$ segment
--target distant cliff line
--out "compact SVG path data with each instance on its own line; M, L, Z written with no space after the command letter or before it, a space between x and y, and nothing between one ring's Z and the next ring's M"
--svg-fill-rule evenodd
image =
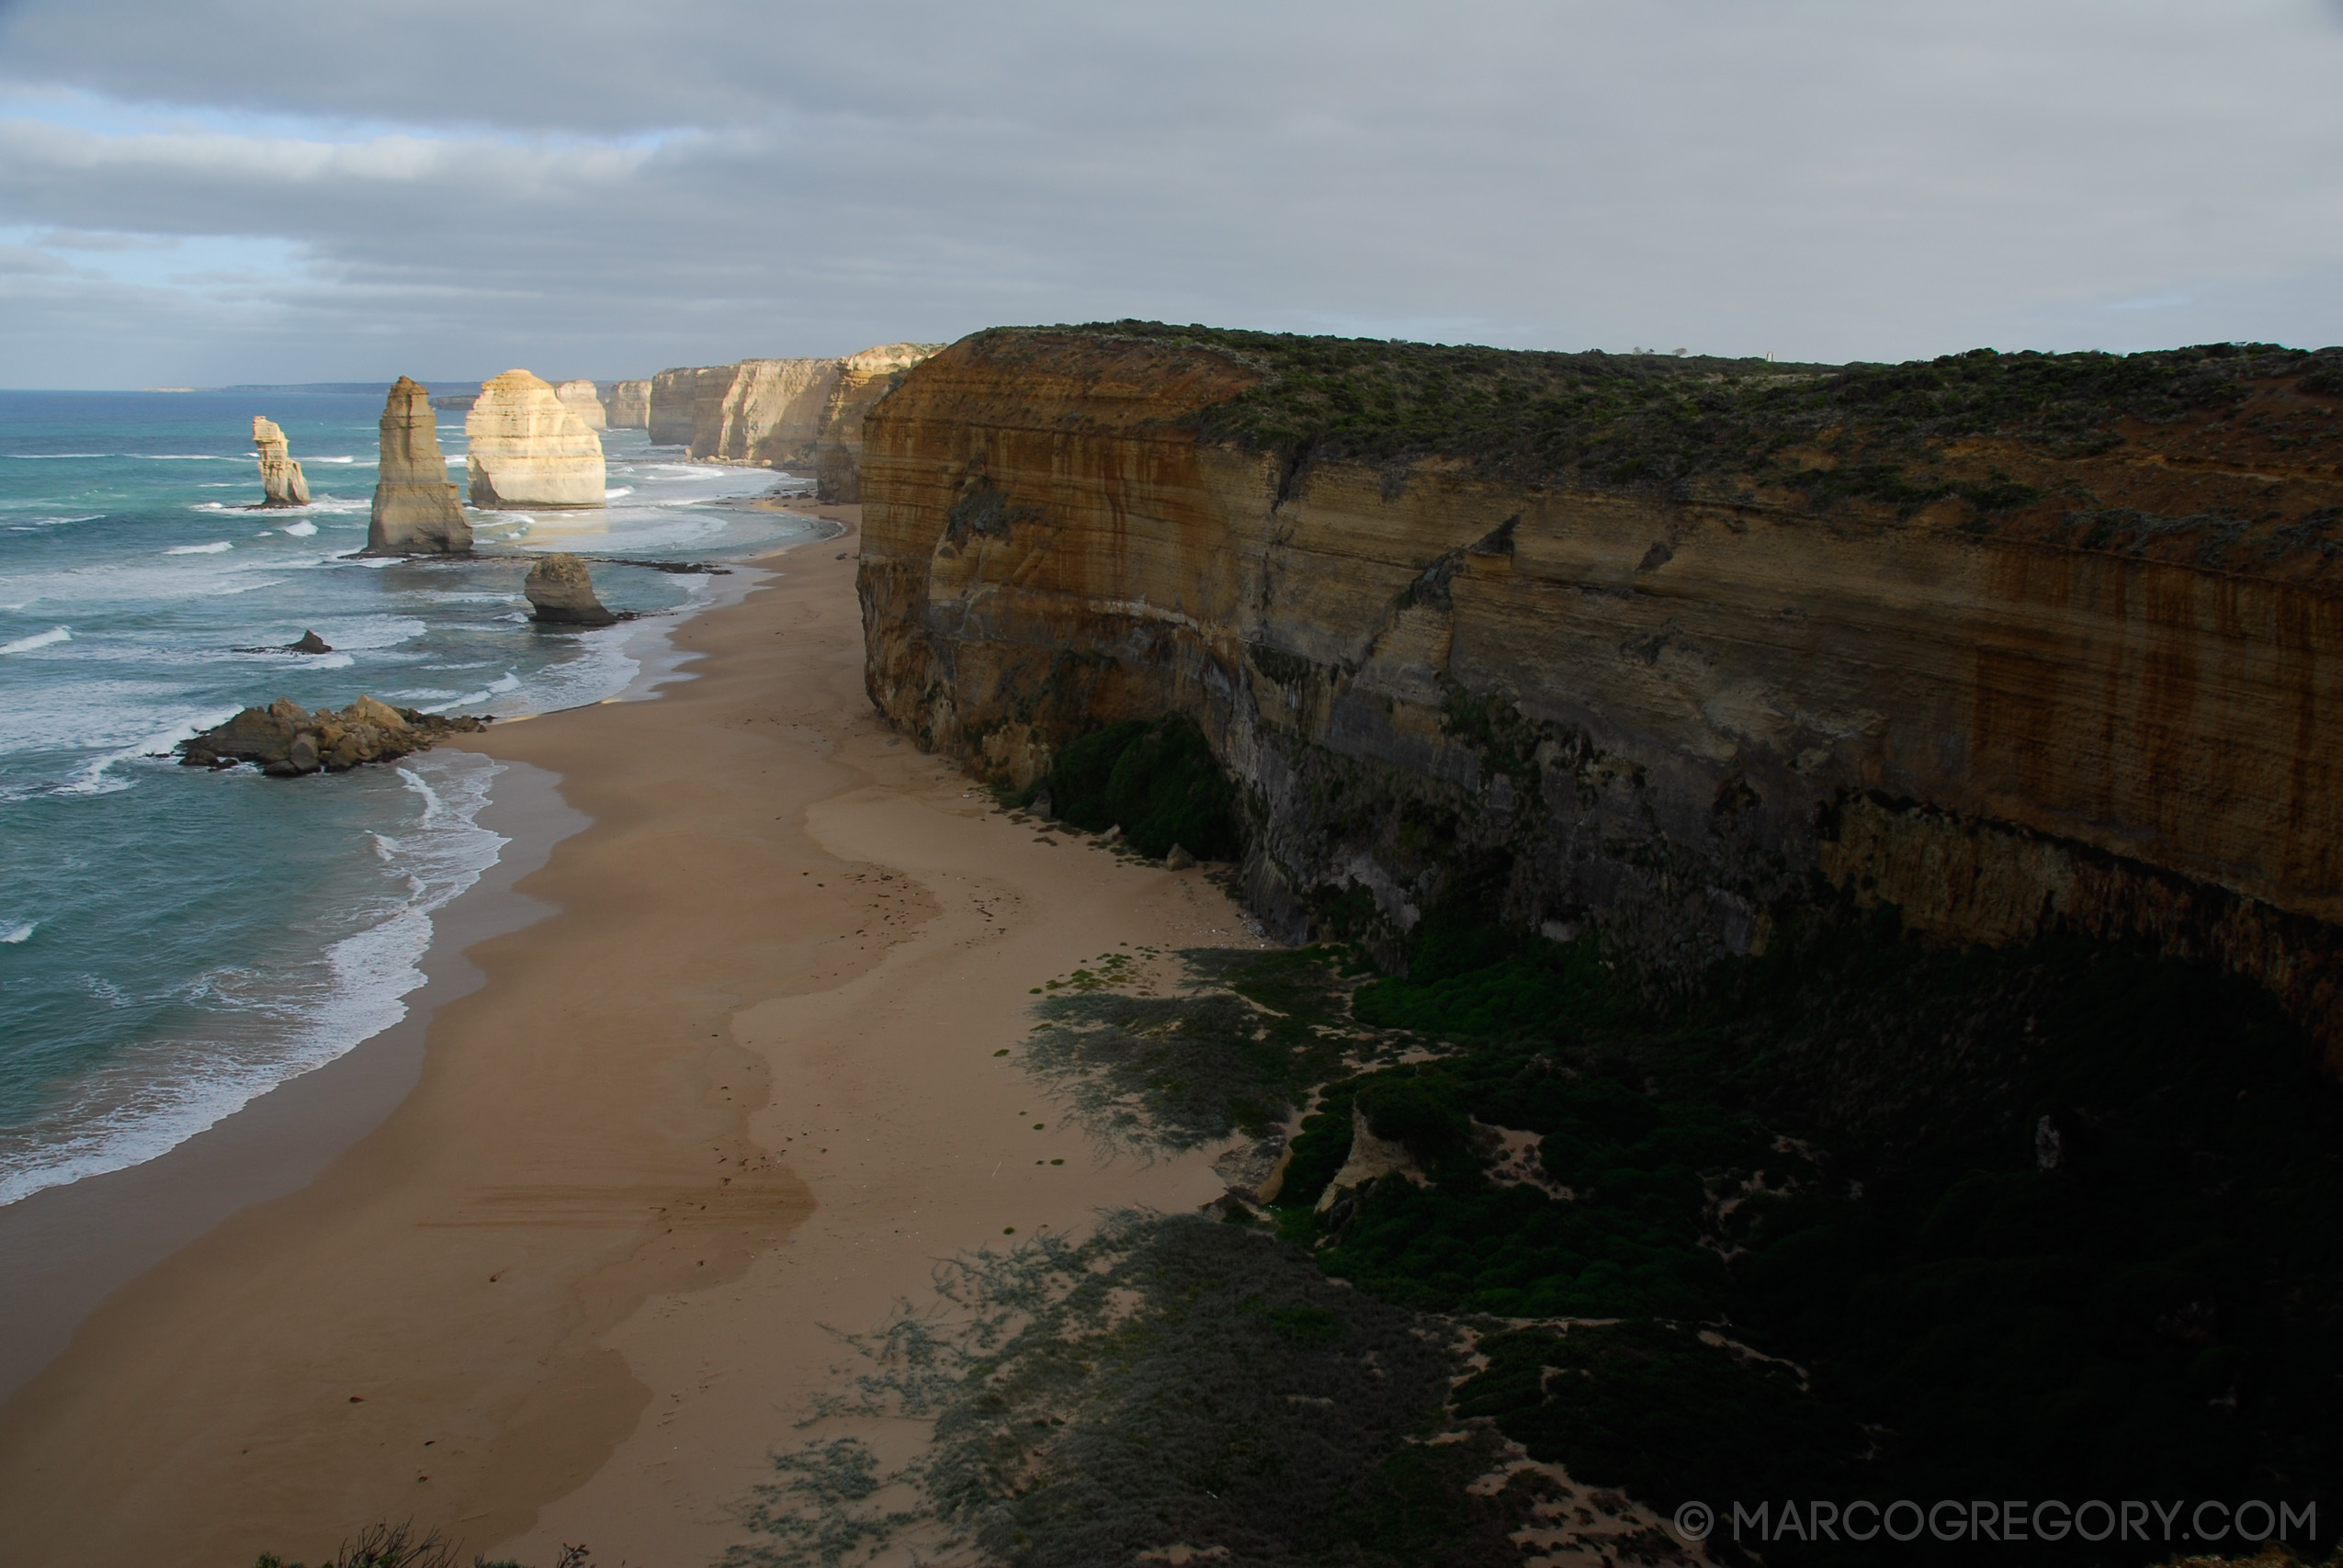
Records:
M1975 354L1908 366L1789 367L1749 361L1510 353L1125 324L979 333L911 369L865 425L863 597L871 697L905 731L1010 784L1032 781L1067 741L1103 723L1178 710L1194 717L1247 798L1247 896L1281 932L1351 934L1394 953L1428 908L1466 896L1556 936L1596 925L1619 954L1661 972L1763 945L1775 900L1818 879L1945 941L2008 943L2062 930L2213 960L2265 983L2343 1061L2343 355L2226 344L2133 356Z
M611 426L646 428L654 443L684 446L691 459L795 469L815 479L821 500L849 502L859 499L858 471L864 418L870 407L892 389L905 373L942 345L904 343L880 345L839 358L747 359L717 367L669 368L647 381L617 383L604 398Z

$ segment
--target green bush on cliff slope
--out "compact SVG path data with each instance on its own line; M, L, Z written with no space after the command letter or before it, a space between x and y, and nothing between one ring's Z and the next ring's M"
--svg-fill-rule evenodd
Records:
M1041 787L1049 793L1058 817L1071 826L1096 832L1118 826L1138 852L1160 859L1176 843L1201 859L1233 859L1241 849L1232 808L1233 790L1200 731L1185 716L1175 714L1153 722L1132 720L1108 726L1070 743L1058 756Z
M1296 465L1314 457L1391 464L1429 457L1466 459L1498 476L1525 481L1671 486L1699 477L1744 476L1806 490L1817 502L1855 496L1908 509L1948 495L1965 498L1982 515L2033 498L2012 480L1960 484L1910 469L1936 444L1986 435L2014 440L2065 457L2122 446L2124 422L2165 423L2189 413L2234 408L2255 379L2300 375L2314 391L2343 373L2343 348L2311 353L2272 345L2217 344L2132 355L1971 352L1907 364L1794 365L1746 358L1542 352L1271 333L1125 321L1077 330L1223 349L1267 372L1266 381L1202 414L1202 436L1276 453ZM1837 462L1818 468L1789 460L1784 449L1828 442Z

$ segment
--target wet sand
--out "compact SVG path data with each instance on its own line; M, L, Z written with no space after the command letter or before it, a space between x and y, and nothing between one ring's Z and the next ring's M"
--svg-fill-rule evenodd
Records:
M844 1354L831 1328L865 1329L927 1285L935 1258L1046 1227L1080 1230L1102 1206L1192 1207L1219 1191L1201 1156L1153 1164L1102 1159L1000 1051L1027 1032L1031 988L1107 950L1248 941L1235 908L1199 874L1139 866L1004 817L956 771L886 730L864 697L850 536L772 558L773 580L675 634L692 676L652 702L608 705L497 728L476 749L558 775L560 800L590 818L515 888L554 912L464 950L479 981L464 995L432 968L413 1092L300 1190L244 1208L114 1292L0 1415L0 1563L246 1564L262 1550L315 1560L368 1522L409 1519L461 1537L467 1549L549 1562L561 1541L586 1541L600 1562L706 1563L742 1536L732 1514Z

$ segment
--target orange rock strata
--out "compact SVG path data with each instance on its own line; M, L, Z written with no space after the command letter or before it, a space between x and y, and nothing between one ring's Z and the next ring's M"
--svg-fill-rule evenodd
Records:
M2021 498L1993 514L1945 499L1906 511L1729 472L1651 490L1571 474L1505 479L1460 459L1315 460L1199 435L1205 417L1274 373L1212 345L1072 329L980 333L914 368L864 425L862 594L871 697L892 722L997 781L1030 783L1066 740L1100 723L1176 709L1194 716L1243 791L1253 830L1245 882L1252 905L1289 937L1337 926L1387 942L1443 896L1472 886L1514 919L1562 935L1596 920L1625 949L1681 965L1763 942L1768 904L1815 871L1944 941L2009 942L2061 928L2211 958L2265 982L2343 1058L2343 577L2326 535L2343 516L2334 371L2253 382L2222 412L2127 426L2124 443L2073 457L1986 438L1947 446L1943 471ZM1800 464L1831 464L1828 436Z

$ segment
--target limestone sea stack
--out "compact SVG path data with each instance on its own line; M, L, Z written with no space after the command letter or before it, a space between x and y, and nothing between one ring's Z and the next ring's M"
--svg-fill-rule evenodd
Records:
M597 431L606 428L607 422L605 409L594 381L581 378L565 381L555 388L556 394L564 406L570 409L587 428Z
M365 554L375 556L467 552L472 547L472 536L454 485L447 480L446 459L436 437L436 419L427 388L403 376L390 389L379 423L379 468Z
M606 402L606 423L608 428L648 428L651 383L647 379L620 381L614 385Z
M255 415L252 422L252 437L258 453L258 467L264 488L263 508L274 509L306 506L311 499L300 463L290 457L288 442L281 429L268 417Z
M603 605L594 593L587 566L574 554L556 553L542 558L529 571L524 590L533 608L535 619L541 624L586 626L601 626L614 624L618 618Z
M606 503L606 467L599 437L560 399L550 385L526 369L514 368L487 381L466 419L470 501L483 508L538 507L603 507Z

